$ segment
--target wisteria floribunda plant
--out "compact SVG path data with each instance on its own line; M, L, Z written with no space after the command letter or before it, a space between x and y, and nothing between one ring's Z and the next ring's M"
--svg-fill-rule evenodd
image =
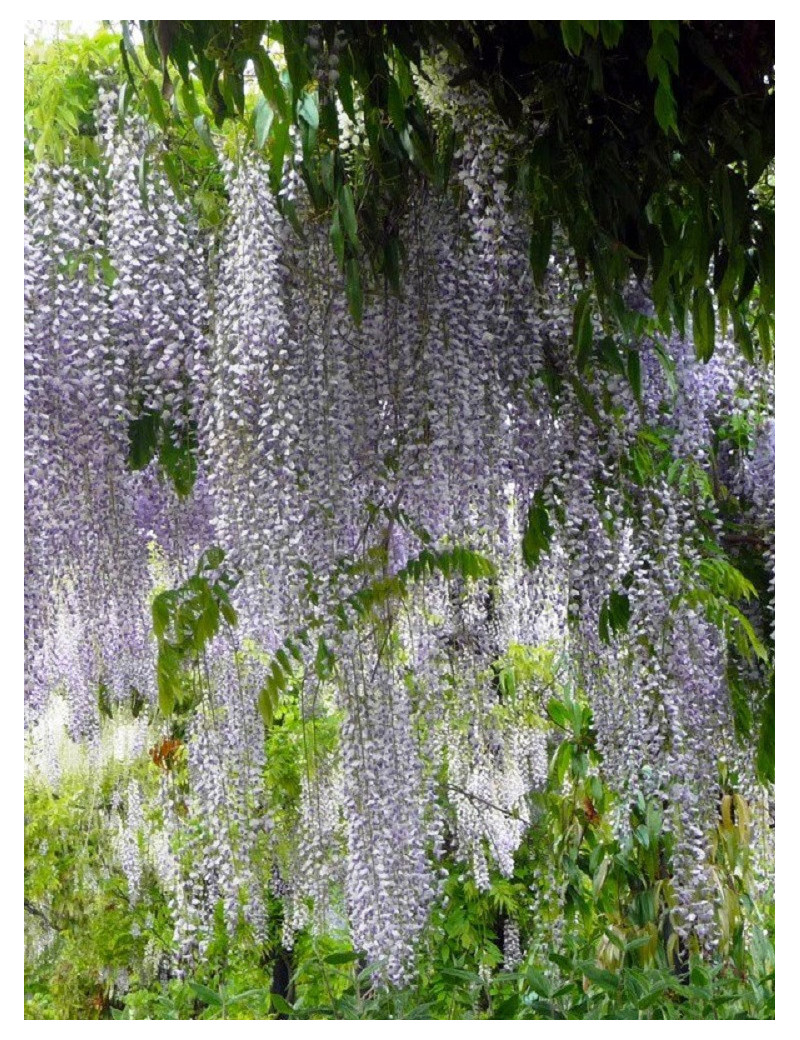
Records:
M572 258L557 242L541 286L529 272L527 220L505 179L516 143L500 121L487 122L480 90L451 87L430 102L449 114L459 134L451 193L412 183L399 222L406 251L400 292L378 277L365 286L362 321L354 323L335 242L313 215L298 151L277 172L253 149L223 163L227 220L212 234L173 190L144 122L116 120L113 98L100 94L97 167L39 165L26 193L26 495L26 714L33 769L55 784L62 770L41 739L55 723L98 759L106 717L128 713L160 779L151 801L136 780L119 789L112 823L116 852L134 905L152 874L168 895L174 931L173 971L183 972L206 956L217 924L268 942L271 904L281 901L281 945L288 949L297 935L347 934L383 985L406 985L429 933L446 861L458 860L484 894L496 875L509 880L537 821L553 748L549 695L530 679L536 652L558 658L565 683L592 709L591 745L615 802L608 809L619 842L631 841L637 797L657 806L671 844L668 910L676 941L709 952L720 940L709 841L730 781L752 808L752 842L763 848L770 830L756 743L743 737L744 695L761 711L771 665L772 611L760 611L758 579L735 566L743 538L762 551L766 603L774 583L774 411L771 369L748 363L724 340L707 364L697 361L691 338L659 336L645 287L631 286L626 344L603 334ZM566 882L552 871L530 897L529 912L563 904ZM509 971L526 957L519 921L507 916L499 930ZM320 56L320 90L337 76L337 52ZM575 301L586 314L577 330L585 356L575 365ZM758 861L764 885L771 871L768 854Z

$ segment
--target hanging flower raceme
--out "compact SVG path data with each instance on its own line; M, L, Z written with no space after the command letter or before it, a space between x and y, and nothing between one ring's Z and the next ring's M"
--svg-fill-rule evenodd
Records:
M604 777L617 794L614 825L623 836L638 792L659 802L672 842L676 929L712 946L714 898L706 852L719 794L719 758L735 763L743 785L758 791L752 759L735 746L728 679L732 633L749 632L724 597L723 526L713 481L724 478L757 524L774 528L772 376L752 369L724 342L707 366L696 362L690 341L641 337L604 367L594 356L576 367L573 322L578 278L564 255L535 289L526 259L528 218L502 182L516 145L501 125L482 124L476 97L446 103L464 139L454 170L463 205L412 185L400 228L407 260L400 294L368 290L359 327L349 317L342 274L326 230L313 218L295 162L288 159L280 198L292 200L304 228L302 241L280 214L263 160L251 154L224 168L229 214L212 264L191 214L159 172L143 126L124 132L105 117L101 169L94 175L40 167L29 189L26 217L26 692L30 720L44 716L50 697L65 693L70 736L95 742L101 730L98 704L157 703L156 650L149 607L157 587L212 587L221 575L194 571L200 552L215 542L240 576L221 627L218 601L201 614L202 640L175 640L186 686L182 788L160 759L159 826L147 832L174 919L179 971L203 958L220 903L230 936L245 924L263 939L267 930L267 886L284 900L283 943L301 929L348 932L387 984L407 983L438 887L436 862L450 853L469 865L480 888L489 888L494 869L508 877L532 820L531 797L547 778L546 720L524 691L510 696L500 677L515 648L547 645L566 654L570 678L590 703ZM263 782L268 760L258 701L269 721L280 699L297 707L303 734L324 722L337 737L323 749L304 739L297 788L290 807ZM139 788L130 788L118 848L133 898L141 889ZM563 882L547 875L536 898L553 907L563 898ZM518 925L507 922L506 962L521 959ZM632 290L629 303L647 326L648 299ZM319 58L329 83L336 72L335 48ZM479 557L492 565L470 574L469 560Z

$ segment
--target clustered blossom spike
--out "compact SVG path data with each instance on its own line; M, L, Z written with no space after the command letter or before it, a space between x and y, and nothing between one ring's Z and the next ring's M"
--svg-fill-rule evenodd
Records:
M138 901L141 889L143 866L140 844L140 837L144 829L144 823L141 791L137 782L132 779L127 788L127 806L124 820L120 820L118 836L118 853L123 872L127 878L129 899L133 905Z
M345 673L340 695L345 713L341 731L341 748L344 779L343 806L347 828L348 854L346 892L353 946L366 951L370 960L380 963L386 980L398 986L409 981L417 943L427 920L428 908L435 894L431 866L425 854L422 768L410 725L409 694L394 672L375 662L360 647L355 649L353 668Z
M192 216L154 165L141 180L146 128L120 132L104 97L102 175L39 166L27 193L25 275L26 721L36 734L58 717L73 741L98 747L101 703L158 702L150 604L156 588L186 580L204 547L216 542L242 575L235 596L239 627L214 639L193 680L203 693L185 730L188 795L163 768L159 825L143 821L139 788L128 788L117 849L134 900L142 884L141 849L169 895L181 972L209 948L218 904L231 935L244 925L267 938L267 885L284 900L284 944L302 927L322 933L345 926L387 984L407 983L438 887L436 864L449 850L470 866L479 888L489 888L492 868L507 876L531 820L530 796L547 778L546 737L503 692L495 665L515 646L554 644L568 652L570 675L590 701L604 776L620 795L617 827L624 832L636 792L660 799L674 840L675 927L714 945L714 897L706 855L717 802L719 758L734 763L754 805L759 797L752 762L734 742L726 641L706 610L698 585L705 544L723 525L703 481L717 462L754 525L764 532L774 582L774 410L770 372L758 372L723 341L708 366L697 363L690 341L637 341L640 394L623 375L591 369L576 382L572 338L576 279L567 258L551 264L544 286L535 290L527 262L528 216L509 195L503 176L516 144L500 123L487 124L481 96L453 88L442 106L462 134L455 172L465 203L413 187L400 231L408 257L402 293L368 292L360 327L349 317L343 280L324 227L307 220L302 243L281 216L261 157L247 154L224 170L230 213L211 264ZM256 704L270 674L263 661L302 627L306 632L299 711L311 731L322 718L338 722L338 748L307 751L296 812L281 816L280 794L265 788L265 734ZM491 557L496 574L472 583L455 574L430 575L362 617L352 598L372 583L386 590L419 554L463 546ZM157 415L162 437L197 440L197 474L190 494L177 495L156 457L131 462L131 428ZM550 532L531 571L520 550L533 501L546 512ZM731 421L747 425L746 447L715 460L714 438ZM308 205L295 161L288 160L282 190L303 217ZM564 898L561 880L545 876L532 898L550 911ZM521 960L518 926L506 922L506 966ZM319 39L320 77L336 81L336 45L324 52ZM609 622L609 596L625 602L626 625ZM649 313L642 291L631 289L629 306ZM59 767L38 752L41 772L57 777Z

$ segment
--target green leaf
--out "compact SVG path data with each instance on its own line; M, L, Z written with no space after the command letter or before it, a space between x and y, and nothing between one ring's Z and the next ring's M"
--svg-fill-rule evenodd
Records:
M164 471L170 479L179 497L184 498L188 497L193 489L197 471L196 443L193 431L189 427L179 433L168 426L162 432L159 454L159 461Z
M293 95L297 99L310 81L311 75L306 56L305 38L307 31L307 23L299 21L290 21L282 20L280 23L283 40L283 48Z
M128 440L129 444L128 465L132 470L137 471L146 468L155 456L157 449L157 440L160 422L156 412L147 411L128 423Z
M222 1007L223 1003L223 999L219 994L202 984L191 981L187 984L197 998L210 1006Z
M497 1020L511 1020L515 1019L520 1008L520 996L517 994L512 994L500 1003L492 1014L492 1019Z
M550 984L542 973L531 967L526 970L525 977L531 989L538 995L546 999L550 998L552 991Z
M228 1005L232 1005L246 1001L255 997L262 998L265 990L259 989L250 989L238 993L230 997L226 1001Z
M598 361L604 368L613 373L626 376L626 368L616 344L612 336L606 335L596 345L595 351Z
M600 864L592 879L592 888L595 899L599 896L605 883L611 863L610 859L605 858Z
M348 184L345 184L340 187L338 200L339 204L339 212L344 229L354 248L358 246L358 232L356 215L352 190Z
M169 624L170 616L170 610L169 593L161 593L155 597L152 606L152 610L153 626L155 635L159 639L163 636Z
M553 224L552 219L543 219L535 223L531 234L529 246L529 258L533 277L536 285L541 287L549 265L552 247Z
M319 112L316 99L314 95L310 93L305 93L301 99L298 108L298 115L314 130L318 129L319 125Z
M768 364L772 362L774 354L773 349L773 336L771 323L766 314L761 314L757 320L756 327L764 361Z
M121 26L122 30L122 39L120 42L122 53L127 63L127 57L130 56L139 72L144 76L144 70L140 62L137 51L132 39L129 20L122 20ZM128 78L132 80L130 73Z
M168 121L166 113L164 109L161 93L159 89L154 82L148 79L144 81L143 87L151 115L161 130L166 130L168 126Z
M280 186L283 171L284 159L289 149L290 135L290 123L275 119L273 123L270 146L268 150L269 154L270 174L270 184L273 192L277 192Z
M184 109L191 120L193 121L202 114L200 109L192 82L181 81L178 90L178 94L183 104Z
M600 20L600 32L603 43L608 48L615 47L621 37L625 23L621 21L604 21Z
M552 698L548 703L547 708L548 715L555 724L559 727L566 730L569 725L569 714L568 710L564 704L556 698Z
M355 121L356 115L349 55L345 52L340 58L338 88L338 95L345 112L352 121Z
M216 570L223 564L225 557L225 552L220 546L211 546L201 554L196 571L198 574L206 570Z
M619 984L618 976L611 972L605 969L600 969L590 963L585 963L580 966L583 974L592 982L611 995L617 995Z
M215 147L210 132L206 116L201 114L196 117L193 121L193 126L201 141L209 151L216 152Z
M560 26L564 45L569 53L576 56L580 54L582 46L582 31L581 22L572 20L574 21L561 21Z
M332 965L342 965L351 963L358 960L359 955L356 951L351 950L333 953L324 958L324 963Z
M600 638L603 643L608 644L611 638L609 623L608 603L605 600L601 605L599 614L598 627L598 633Z
M130 100L133 89L132 85L129 81L125 81L120 89L118 107L118 128L121 133L123 131L125 120L130 103Z
M627 629L631 611L629 597L624 594L612 591L609 598L609 620L613 631L617 634Z
M388 111L391 120L398 132L401 133L406 129L407 122L406 120L404 99L399 86L394 78L390 78L388 86Z
M270 997L274 1010L280 1014L283 1014L289 1016L294 1016L295 1012L294 1008L279 994L271 992Z
M723 233L726 242L730 248L735 244L735 228L731 182L729 172L724 166L717 171L716 183L717 191L719 196L722 219Z
M765 229L759 236L758 247L758 263L761 292L761 303L767 313L771 314L774 309L775 267L775 246L774 237Z
M523 559L527 566L531 568L539 564L542 554L547 552L554 532L550 520L550 516L544 501L543 492L537 491L528 511L527 521L522 544Z
M329 234L333 250L339 264L340 268L344 268L345 256L345 241L342 229L338 204L334 211Z
M670 85L664 79L660 79L657 87L655 99L655 116L662 130L667 133L671 130L678 136L677 109L673 93Z
M258 707L264 723L267 728L271 727L273 720L273 695L268 681L262 688L259 693L258 702Z
M253 55L253 63L259 85L263 95L282 121L286 121L289 111L286 95L278 73L273 64L271 59L262 46Z
M693 316L693 330L696 355L698 359L707 362L714 353L715 320L712 296L708 288L703 284L694 289L692 310Z
M259 150L263 148L268 138L274 115L272 108L262 96L256 104L255 119L255 140L256 146Z
M169 183L178 199L183 198L183 186L181 182L179 164L175 156L172 153L166 152L161 156L161 161Z
M169 716L174 709L179 689L179 680L180 658L174 647L166 643L162 643L159 648L157 660L157 677L159 708L165 716Z
M773 673L770 690L764 705L759 736L756 762L758 774L762 780L774 784L775 780L775 682Z
M360 325L363 315L363 299L360 270L357 258L351 258L347 263L346 269L347 285L347 297L351 314L356 325Z
M555 783L559 788L562 784L573 757L573 746L571 740L564 740L557 748L552 758L550 765L550 773Z

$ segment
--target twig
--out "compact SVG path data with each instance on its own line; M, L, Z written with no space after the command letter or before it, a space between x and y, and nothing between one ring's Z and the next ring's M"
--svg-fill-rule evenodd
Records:
M498 806L479 795L470 792L455 784L445 782L444 787L455 791L470 799L480 802L490 808L520 822L525 822L518 814Z

